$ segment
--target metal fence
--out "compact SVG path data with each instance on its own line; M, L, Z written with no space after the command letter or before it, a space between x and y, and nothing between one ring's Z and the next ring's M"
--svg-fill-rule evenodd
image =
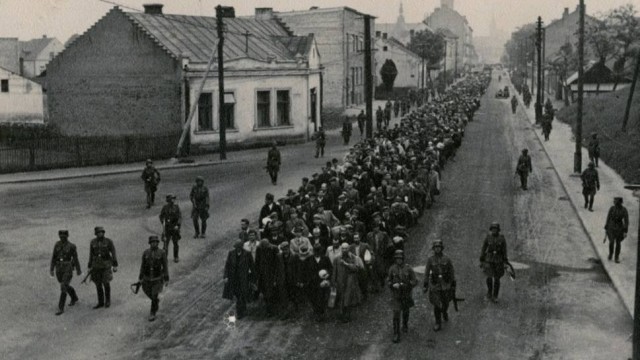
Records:
M169 158L174 155L180 135L150 136L102 137L48 137L16 140L10 142L4 141L0 142L0 173L5 173L51 169L55 168L78 167L135 162L144 160L148 158L155 159Z

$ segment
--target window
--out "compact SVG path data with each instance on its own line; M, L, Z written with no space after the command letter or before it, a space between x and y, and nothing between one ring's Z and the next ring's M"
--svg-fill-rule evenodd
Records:
M257 91L257 127L271 127L270 120L270 91Z
M49 59L51 60L53 59L55 55L54 52L50 52L49 55Z
M202 93L199 98L198 103L198 130L203 131L209 131L213 130L213 126L212 115L213 110L212 93Z
M4 80L0 80L0 92L7 93L9 92L9 80L7 79L2 79Z
M277 125L281 126L285 126L290 125L290 95L288 90L277 90Z
M225 92L224 98L223 113L223 120L227 129L235 129L235 96L233 92Z
M387 46L383 46L383 52L384 52L388 51L388 47Z

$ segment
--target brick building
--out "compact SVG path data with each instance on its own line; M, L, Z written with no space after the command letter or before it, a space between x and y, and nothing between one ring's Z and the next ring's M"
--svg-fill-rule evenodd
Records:
M50 119L66 134L86 136L97 135L151 135L174 134L179 132L192 104L198 101L196 113L191 122L190 142L203 147L215 147L218 141L220 124L219 114L217 66L213 66L204 84L203 92L197 101L196 94L202 80L212 51L218 45L215 17L173 15L163 14L161 5L145 5L145 13L124 12L116 6L87 31L70 44L47 68ZM224 54L225 70L224 119L229 143L265 143L275 139L302 141L307 139L320 114L320 57L313 35L295 36L265 9L257 9L256 17L224 18L226 30Z
M323 76L323 107L328 111L334 111L341 112L350 107L363 105L365 101L364 76L364 14L349 7L341 7L321 9L313 6L310 10L285 12L277 12L276 15L291 29L296 33L304 34L313 33L316 38L319 50L322 55L324 71ZM372 16L371 25L373 47L373 33L375 26L375 20ZM372 64L375 59L372 55Z
M574 51L577 51L576 45L578 41L577 35L579 26L579 11L577 6L573 12L569 12L569 8L565 8L561 18L553 20L545 27L545 60L552 61L559 56L560 48L567 43L574 45ZM596 60L596 58L589 46L585 46L585 61ZM585 29L598 20L589 15L585 14Z
M468 69L477 62L477 56L473 42L473 30L465 16L462 15L454 9L454 0L441 0L441 6L435 9L424 21L428 26L436 31L442 29L446 29L453 33L457 38L456 46L453 51L455 57L457 55L457 61L458 69Z

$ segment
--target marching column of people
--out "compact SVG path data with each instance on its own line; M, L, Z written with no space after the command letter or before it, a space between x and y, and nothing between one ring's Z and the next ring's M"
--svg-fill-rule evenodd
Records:
M341 163L338 159L329 160L321 171L303 179L298 191L291 190L276 202L273 194L267 194L254 229L247 219L243 219L237 242L229 252L225 269L225 286L223 297L235 301L237 317L242 318L249 314L286 317L299 315L308 303L317 321L323 321L331 308L342 322L350 322L355 316L354 310L372 294L390 291L393 314L394 341L400 341L400 332L408 330L409 310L413 305L411 290L418 284L413 270L406 262L406 245L409 241L408 229L417 224L420 216L434 204L442 188L442 172L462 142L465 127L481 104L480 99L489 83L491 77L479 75L466 78L426 105L414 98L396 99L396 106L389 101L376 118L381 122L373 139L364 139L354 145ZM441 328L441 319L448 320L447 306L455 297L455 280L452 261L442 254L443 242L435 242L428 265L430 273L425 284L436 315L437 331ZM323 156L325 133L320 129L315 135L317 156ZM386 120L392 112L404 115L399 124L389 127ZM345 123L343 135L346 144L351 133L350 125ZM413 112L407 112L412 104L419 105ZM359 116L359 125L364 116Z

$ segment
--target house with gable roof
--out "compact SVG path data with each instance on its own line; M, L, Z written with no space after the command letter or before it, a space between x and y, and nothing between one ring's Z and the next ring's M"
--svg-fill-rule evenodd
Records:
M190 143L204 148L217 146L221 121L225 121L227 142L241 144L267 143L276 140L289 142L306 141L320 122L321 64L316 42L312 34L296 36L278 20L257 10L255 16L231 18L225 18L224 67L224 104L219 103L217 61L213 64L208 76L204 77L211 54L217 48L218 40L215 17L164 14L160 4L148 4L143 13L126 12L115 6L89 29L74 40L47 66L47 85L50 120L65 134L79 136L118 136L179 134L193 104L198 104L190 125ZM204 78L203 91L198 98L197 92ZM223 119L218 116L221 105L223 109Z

